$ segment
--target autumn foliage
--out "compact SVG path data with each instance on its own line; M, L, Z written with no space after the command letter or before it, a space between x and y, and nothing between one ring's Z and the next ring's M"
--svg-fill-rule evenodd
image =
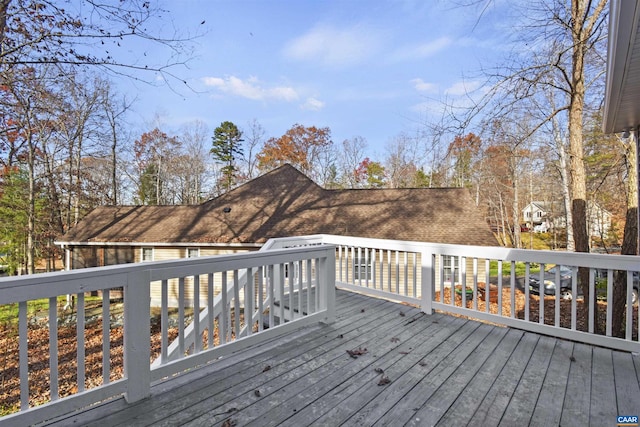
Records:
M328 127L320 128L314 126L306 127L296 124L279 138L271 138L267 140L261 152L256 156L259 168L263 171L267 171L288 163L294 166L307 175L313 176L313 169L323 153L331 147L332 143L330 130Z

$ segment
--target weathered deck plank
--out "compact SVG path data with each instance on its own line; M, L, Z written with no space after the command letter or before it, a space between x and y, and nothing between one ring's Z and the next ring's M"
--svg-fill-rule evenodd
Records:
M433 397L438 397L439 391L443 391L443 396L452 390L447 390L445 383L451 379L454 387L465 380L466 369L473 369L477 362L476 357L479 353L479 347L485 343L490 347L495 347L496 341L492 339L492 331L498 331L489 325L481 325L472 335L463 342L448 356L443 359L433 370L428 373L410 390L403 397L400 404L396 404L377 421L375 425L386 425L397 421L404 424L412 420L419 421L421 417L420 409L424 408L423 414L430 413L430 407L425 407L427 401ZM419 377L421 373L419 368L415 368ZM460 377L457 372L463 373ZM487 354L486 348L482 348Z
M266 406L262 400L255 411L246 411L236 418L239 424L250 426L275 426L279 425L293 414L311 404L324 395L348 381L361 372L368 369L374 371L379 365L380 359L390 352L402 348L403 344L413 339L416 344L422 334L430 325L425 323L423 328L409 328L397 331L387 330L360 347L367 349L367 353L354 359L349 356L345 351L329 363L289 385L280 395L281 399L272 399ZM376 377L367 385L373 387L377 385ZM398 328L402 328L402 324L397 324ZM269 412L262 412L266 407ZM398 342L390 338L398 338ZM308 386L313 383L313 387Z
M589 415L591 400L592 347L584 344L575 343L568 375L566 396L569 397L564 400L561 419L561 425L589 425Z
M394 378L403 371L401 360L404 365L418 363L422 355L432 350L449 336L451 332L463 325L464 321L450 317L444 317L433 319L429 328L425 330L424 336L415 336L410 340L400 342L401 345L393 349L377 359L371 369L363 370L349 381L342 384L334 389L286 420L282 422L282 426L291 426L308 425L313 422L319 425L338 425L348 418L375 397L386 390L384 385L377 386L383 376ZM375 369L381 369L382 373Z
M530 426L547 426L560 425L562 410L562 405L560 404L565 398L567 386L567 378L566 373L570 368L571 360L573 349L573 343L568 341L558 340L555 346L548 369L544 378L544 382L540 391L534 412L530 422Z
M629 372L633 372L634 369L632 356L628 353L612 352L613 360L615 388L617 399L617 412L621 415L640 415L640 382L637 381L637 377L629 374Z
M480 334L473 334L480 325L475 322L468 321L461 327L422 359L421 364L414 364L405 367L406 372L388 386L384 393L377 396L356 414L345 422L345 426L355 426L372 425L396 405L400 403L406 409L406 396L422 379L436 368L446 362L446 358L462 343L472 341ZM410 395L415 398L414 394Z
M265 412L287 400L290 395L297 396L296 380L303 378L303 384L307 385L326 375L336 367L335 359L351 361L346 349L367 348L381 340L384 335L392 332L402 321L397 308L390 311L377 310L358 314L366 319L365 325L348 334L338 334L334 329L330 334L331 340L309 349L301 349L301 355L277 366L250 381L231 387L208 399L217 404L223 403L223 408L242 410L234 418L242 418L241 424L261 416ZM214 416L208 411L203 411L204 406L200 405L188 414L182 413L179 419L172 417L168 424L195 425L210 425L226 417L219 414ZM417 314L417 310L412 308L413 314ZM256 389L261 396L255 395Z
M507 328L492 328L489 334L471 354L460 365L456 370L454 374L450 375L447 379L428 399L419 410L416 411L407 423L410 426L435 425L445 414L470 384L477 372L485 369L488 358L494 354L508 332ZM458 408L458 416L463 408Z
M201 426L221 425L226 422L239 426L378 425L609 425L619 415L636 415L640 410L640 356L556 339L514 329L498 327L444 314L425 315L413 307L342 291L337 294L336 320L333 324L308 327L230 356L173 379L154 385L150 399L130 405L119 398L81 413L70 415L49 425L141 426L145 425L170 426L178 425ZM345 351L359 348L368 349L365 353L353 359ZM377 385L383 375L389 378L389 384Z
M593 347L592 377L592 387L590 411L590 421L591 425L606 425L612 422L611 413L617 413L615 386L612 355L610 350L597 347ZM602 396L611 396L607 399L603 399Z
M516 348L486 395L480 404L478 409L472 418L480 425L487 426L498 425L507 407L532 355L540 336L533 334L526 333Z
M521 330L509 329L506 335L495 350L489 354L487 360L475 374L473 378L447 410L444 415L437 423L444 426L449 425L465 425L471 422L482 401L483 397L488 393L495 380L509 359L519 343L524 334ZM429 420L433 423L437 420Z
M541 336L533 353L503 415L499 425L503 426L524 425L529 425L537 401L531 398L533 396L539 396L555 346L556 340L550 337Z

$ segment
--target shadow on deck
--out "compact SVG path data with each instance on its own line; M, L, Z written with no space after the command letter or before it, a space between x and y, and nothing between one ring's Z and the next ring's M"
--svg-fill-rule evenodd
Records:
M336 323L305 328L155 385L149 399L129 405L121 397L59 420L49 425L141 426L145 425L222 426L386 425L615 425L617 415L640 415L640 356L440 314L426 315L413 307L344 291L336 291Z

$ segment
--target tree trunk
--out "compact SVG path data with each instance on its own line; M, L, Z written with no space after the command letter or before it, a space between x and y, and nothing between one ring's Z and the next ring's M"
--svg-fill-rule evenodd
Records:
M113 128L111 151L112 160L111 158L111 182L112 190L111 205L118 205L118 192L117 169L117 137L115 132L115 128Z
M569 153L571 184L573 231L576 252L589 252L589 238L587 230L587 212L586 177L584 161L583 134L583 113L585 92L584 75L584 67L586 48L589 34L585 34L585 24L586 12L589 2L582 0L572 0L572 66L571 83L572 89L569 110ZM585 299L585 309L583 313L585 324L589 324L589 268L579 268L578 281ZM594 318L590 320L595 323L597 316L597 304L594 308Z
M29 178L28 205L27 248L26 246L27 263L27 274L33 274L35 271L35 224L36 220L35 215L35 199L36 195L35 186L35 148L33 144L31 135L27 135L29 148L28 157Z
M623 255L638 255L638 180L637 157L638 153L637 146L638 138L636 133L632 133L628 141L623 141L625 153L628 175L626 191L627 195L626 199L627 207L623 241L621 251ZM627 279L627 274L623 271L615 271L614 276L613 304L612 335L618 337L624 337L624 323L626 299Z
M511 169L512 178L513 200L512 211L513 233L514 238L513 247L516 248L522 248L521 239L521 233L519 219L519 198L518 185L519 183L517 170L517 160L515 156L511 156L511 161L512 162Z

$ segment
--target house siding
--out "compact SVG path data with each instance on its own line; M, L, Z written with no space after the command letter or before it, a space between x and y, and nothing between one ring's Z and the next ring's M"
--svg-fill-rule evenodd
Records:
M375 251L375 260L369 262L368 275L368 281L365 277L365 268L360 269L362 276L361 280L355 277L359 274L356 271L359 264L353 260L364 259L364 250L361 251L359 257L357 249L346 254L338 252L336 256L336 277L338 281L357 284L357 285L419 298L421 297L421 283L422 277L421 270L422 260L421 254L406 253L393 251ZM436 257L434 267L435 273L435 290L439 291L443 284L445 288L450 287L453 280L456 285L460 284L459 268L454 272L455 276L452 280L447 280L441 281L440 272L442 261L440 257ZM466 285L470 287L474 286L474 258L465 258L466 280ZM484 259L478 259L476 269L476 279L478 283L486 283L486 265Z
M188 247L153 247L153 261L162 261L186 258L188 253ZM257 250L254 248L240 248L200 248L200 257L221 255L246 252L250 250ZM177 279L170 279L167 284L168 298L170 307L177 307L179 302L179 280ZM193 305L194 299L194 277L186 277L184 281L184 295L183 297L188 305ZM202 307L207 301L209 292L208 281L208 275L201 275L199 279L199 300ZM151 306L160 306L161 302L162 290L161 282L157 281L151 283L150 293L151 293ZM222 285L222 273L214 274L214 296L218 295L221 291ZM136 248L136 262L141 262L142 256L142 248ZM233 273L229 272L227 275L227 280L233 280Z

